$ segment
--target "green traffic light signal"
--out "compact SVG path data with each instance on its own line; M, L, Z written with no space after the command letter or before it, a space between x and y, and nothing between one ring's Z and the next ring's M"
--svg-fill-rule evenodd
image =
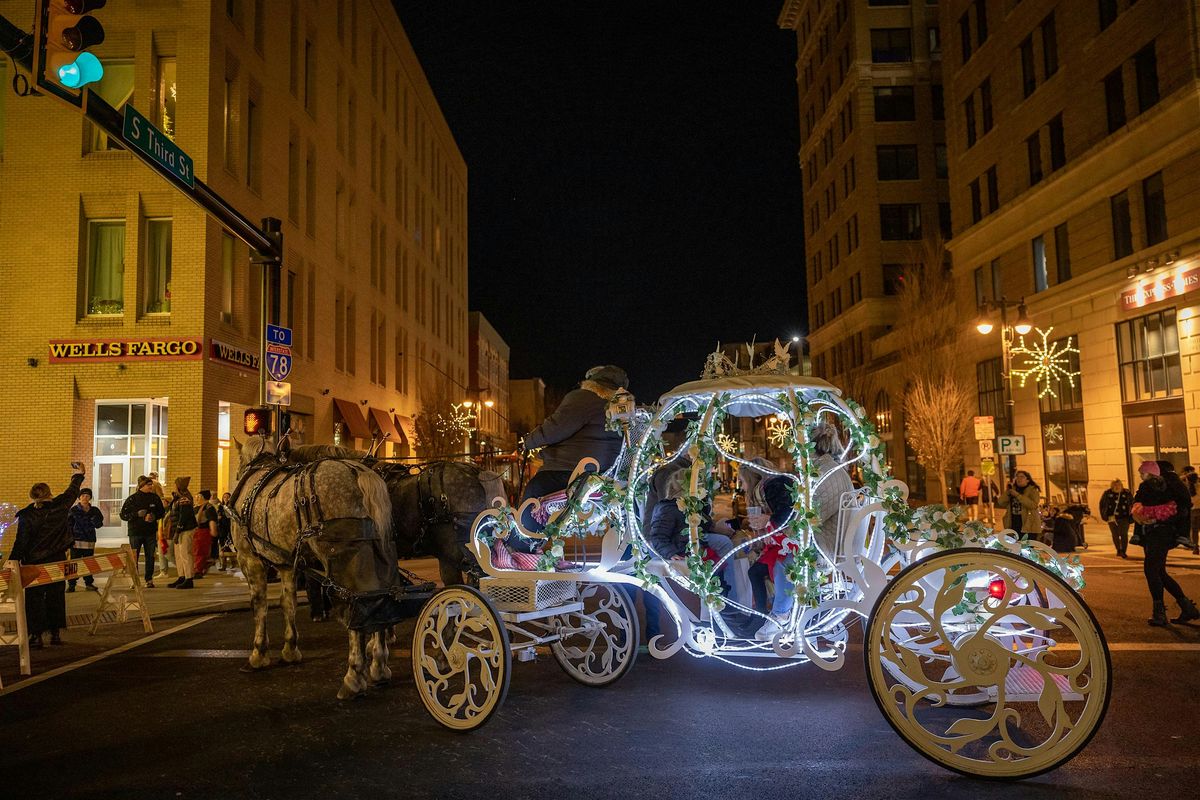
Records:
M85 85L99 81L103 78L104 71L101 62L92 54L88 52L83 52L74 61L58 68L59 81L68 88L77 89Z

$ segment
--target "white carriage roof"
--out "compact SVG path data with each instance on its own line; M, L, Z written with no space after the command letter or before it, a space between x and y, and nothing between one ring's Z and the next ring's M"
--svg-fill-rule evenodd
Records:
M739 398L764 392L779 392L793 389L799 392L810 391L828 391L838 395L842 394L838 388L819 378L786 374L756 374L754 375L730 376L689 382L678 386L661 396L659 400L660 406L683 397L724 393L730 393L729 413L735 416L761 416L775 411L754 402L738 402Z

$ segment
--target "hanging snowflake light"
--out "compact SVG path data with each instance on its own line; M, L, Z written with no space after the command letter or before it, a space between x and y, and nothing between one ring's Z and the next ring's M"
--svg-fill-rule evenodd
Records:
M436 420L436 426L439 432L452 436L461 437L469 436L475 429L476 416L470 407L459 404L452 404L450 416L446 416L439 413Z
M738 442L736 438L731 435L724 433L719 433L715 438L715 442L719 449L725 453L734 454L738 454Z
M1051 423L1043 426L1043 433L1045 440L1048 445L1053 445L1062 442L1063 438L1063 426L1059 423Z
M777 416L769 417L766 424L766 430L768 438L771 444L778 448L783 449L791 442L791 435L792 427L790 421L785 417Z
M1071 369L1071 355L1080 353L1073 345L1072 337L1068 337L1064 340L1051 342L1048 338L1054 328L1043 330L1039 328L1037 331L1042 341L1027 345L1024 336L1020 337L1019 344L1011 348L1011 355L1025 356L1021 367L1012 367L1012 375L1020 380L1019 386L1024 387L1029 379L1033 378L1037 385L1039 398L1047 396L1057 396L1055 389L1064 380L1073 388L1080 373Z

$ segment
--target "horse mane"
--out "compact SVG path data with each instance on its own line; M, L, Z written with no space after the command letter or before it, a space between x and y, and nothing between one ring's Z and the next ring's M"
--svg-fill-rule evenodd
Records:
M360 460L365 456L364 452L336 445L318 444L303 445L290 449L287 454L287 459L292 462L299 463L308 463L327 458L334 458L354 460Z

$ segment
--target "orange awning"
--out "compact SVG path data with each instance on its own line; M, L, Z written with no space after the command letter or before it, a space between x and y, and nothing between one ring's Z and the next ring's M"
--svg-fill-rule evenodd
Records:
M364 416L358 405L351 401L338 398L334 398L333 402L338 415L345 424L349 435L354 438L371 439L371 433Z
M390 414L380 409L373 407L369 409L371 418L373 419L380 433L386 435L386 441L399 444L401 441L401 436L394 423Z
M417 442L415 423L413 419L409 417L401 415L396 415L395 419L403 435L405 443L411 448L416 448Z

